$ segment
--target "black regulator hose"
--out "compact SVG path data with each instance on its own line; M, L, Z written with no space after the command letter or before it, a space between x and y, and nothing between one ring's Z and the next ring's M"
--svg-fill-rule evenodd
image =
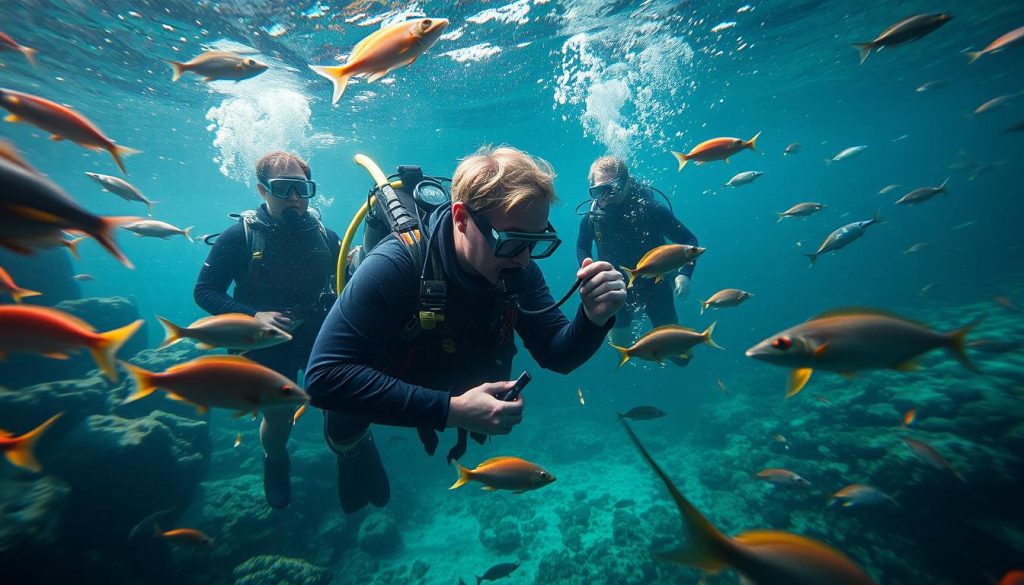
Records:
M499 288L508 295L509 298L520 313L527 315L538 315L555 309L561 306L569 299L572 294L578 290L582 283L582 279L577 279L570 289L555 303L545 308L534 310L529 310L520 306L518 300L518 296L524 287L524 269L507 269L501 271L499 275Z

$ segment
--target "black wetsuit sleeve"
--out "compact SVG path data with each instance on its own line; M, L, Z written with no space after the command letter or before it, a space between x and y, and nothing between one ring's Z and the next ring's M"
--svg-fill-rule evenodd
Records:
M194 289L194 299L199 307L211 314L240 313L255 315L256 310L248 305L237 300L226 293L232 282L245 266L248 252L244 232L240 227L232 226L221 234L216 240L210 251L207 259L199 273Z
M585 363L600 347L608 331L614 324L614 317L601 328L590 322L581 304L571 322L559 309L547 311L539 315L527 315L520 312L517 318L516 329L524 345L541 367L564 374L568 373ZM519 302L522 307L533 310L552 305L554 300L540 271L534 263L527 268L528 284L526 290L534 292L519 295Z
M306 388L313 406L362 418L374 423L410 427L430 427L440 431L447 426L450 393L406 383L375 368L380 356L389 354L388 343L413 315L416 307L418 275L412 261L397 242L385 242L378 246L392 252L398 250L401 254L385 254L376 250L366 257L328 314L314 344L306 372Z
M667 207L658 205L656 214L658 218L658 223L662 232L668 240L674 243L693 246L698 246L698 239L692 232L675 217ZM678 273L691 277L695 268L695 263L690 263L682 268Z
M578 264L582 265L583 259L591 257L594 240L594 236L593 223L589 216L585 215L580 221L579 231L576 248Z

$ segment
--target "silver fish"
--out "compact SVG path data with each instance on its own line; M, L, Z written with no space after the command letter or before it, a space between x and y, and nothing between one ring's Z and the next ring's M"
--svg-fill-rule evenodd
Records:
M85 172L86 175L101 185L105 190L116 195L129 202L133 201L142 203L147 205L148 209L148 214L152 216L152 207L154 203L146 198L137 188L123 179L117 177L90 172Z
M922 203L930 199L936 194L946 192L946 186L949 179L947 178L939 187L924 187L916 189L905 195L895 202L896 205L910 205Z
M747 172L742 172L736 175L725 184L722 186L727 187L735 187L751 183L764 174L759 171L745 171Z
M779 222L788 217L807 217L821 210L826 207L824 204L813 202L803 202L795 205L783 212L777 212Z
M858 155L868 148L865 144L860 146L853 146L844 149L830 159L826 159L826 164L830 164L834 162L837 162L851 158Z
M868 227L877 223L884 223L879 214L876 210L875 215L869 220L854 222L841 227L832 232L822 243L817 251L811 254L805 254L810 260L811 265L814 264L818 256L825 253L838 251L863 236Z
M120 226L125 229L132 232L141 237L155 237L165 239L171 236L180 234L184 236L191 242L193 241L190 232L194 225L184 229L178 228L168 223L156 220L141 220Z

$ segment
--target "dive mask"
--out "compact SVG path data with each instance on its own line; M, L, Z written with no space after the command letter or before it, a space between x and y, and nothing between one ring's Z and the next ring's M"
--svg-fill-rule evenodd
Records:
M623 176L603 183L595 185L589 188L590 197L595 200L601 201L609 199L624 191L628 181L628 177Z
M540 259L548 257L557 249L561 241L550 222L543 232L497 231L484 214L474 212L467 205L466 209L481 233L491 246L496 258L512 258L517 256L525 250L529 249L531 259Z
M307 179L288 177L277 177L269 179L265 182L261 181L261 185L272 195L277 198L283 199L287 199L293 190L299 198L310 199L316 195L316 182Z

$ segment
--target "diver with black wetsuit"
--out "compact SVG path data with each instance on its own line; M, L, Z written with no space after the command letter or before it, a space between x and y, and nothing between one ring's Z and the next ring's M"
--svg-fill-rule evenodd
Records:
M241 222L231 226L218 236L199 274L194 290L195 303L210 314L241 313L257 317L289 332L294 338L286 343L246 352L247 357L294 380L306 365L315 338L334 297L331 289L339 247L338 234L323 227L316 214L308 208L308 199L315 194L315 185L309 179L308 167L298 157L284 153L270 153L257 164L258 189L266 202L253 212L244 213ZM261 440L264 450L264 488L268 505L284 509L290 502L290 464L286 444L291 431L293 411L287 409L267 409L261 427ZM233 281L235 286L232 296L226 293Z
M630 176L624 162L619 157L607 156L596 160L591 168L590 179L591 208L581 219L577 244L577 259L591 257L593 245L597 245L597 259L606 260L616 267L635 267L638 261L649 251L668 242L694 246L699 245L696 236L676 218L668 207L655 199L653 189ZM611 335L612 343L628 347L634 340L630 338L630 326L637 312L645 312L653 327L678 323L673 297L673 284L682 289L676 293L684 299L696 264L689 263L677 272L685 278L673 283L676 278L668 278L656 285L653 279L637 279L631 288L623 311L617 316L615 328Z

